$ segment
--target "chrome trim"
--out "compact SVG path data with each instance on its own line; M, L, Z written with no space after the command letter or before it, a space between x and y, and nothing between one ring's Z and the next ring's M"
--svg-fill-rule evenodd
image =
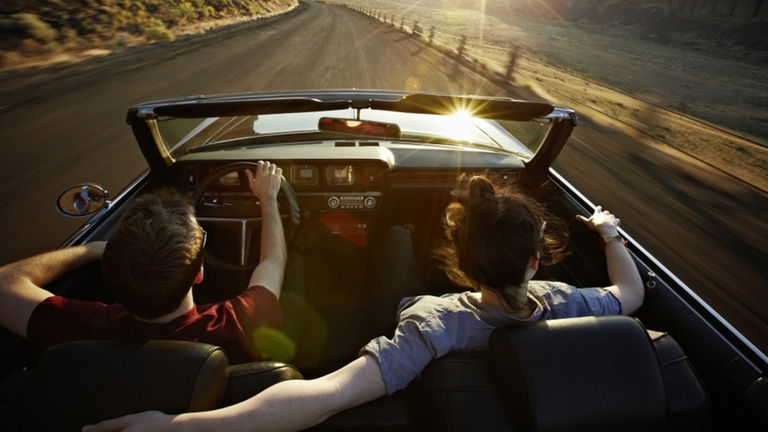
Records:
M154 112L152 107L143 106L139 106L137 110L136 115L138 118L146 120L149 119L155 119L158 117L157 116Z
M98 214L100 211L109 209L112 205L112 201L109 198L109 194L106 188L96 183L82 183L71 186L70 188L66 189L60 193L56 201L57 211L62 215L68 218L77 219L84 218L89 216ZM83 187L95 187L99 189L104 193L105 199L104 203L96 210L91 213L87 213L79 215L70 214L63 210L60 205L62 197L73 189Z
M244 266L247 261L247 255L250 244L250 238L248 224L248 220L241 220L240 223L241 227L240 228L241 239L240 240L240 265Z
M576 115L575 111L569 108L556 107L551 113L543 117L548 119L563 120L570 119L576 121L575 115Z
M199 216L195 218L199 221L212 222L231 222L235 221L240 222L246 222L261 221L262 219L261 217L245 218L239 218L231 217L233 218L225 217L201 217ZM285 215L280 215L283 216Z
M331 195L334 196L381 196L383 192L379 191L370 191L366 192L312 192L302 192L295 194L298 196L318 196L323 197Z
M620 233L626 239L648 259L662 271L676 284L682 289L714 318L727 329L761 360L768 366L768 356L759 349L740 332L683 282L661 263L651 254L630 236L619 226ZM572 194L576 195L593 209L596 207L593 203L560 175L552 168L550 168L550 174L569 189ZM719 333L705 317L700 314L697 310L693 309L693 312L697 314L710 328ZM764 370L752 362L749 358L744 358L748 363L758 371ZM734 346L727 338L723 339L738 352L739 348ZM684 301L673 289L674 294Z
M158 150L158 154L160 155L167 166L171 166L175 161L175 160L168 150L168 146L159 130L158 125L156 119L146 119L145 122L151 133L155 146Z

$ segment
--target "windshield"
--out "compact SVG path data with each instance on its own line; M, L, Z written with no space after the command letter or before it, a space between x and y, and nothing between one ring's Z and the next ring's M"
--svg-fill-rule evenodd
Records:
M356 119L356 109L312 112L212 117L196 119L161 117L157 119L157 130L167 151L173 157L178 157L189 152L212 151L223 148L243 147L292 142L284 137L293 138L294 142L304 142L337 137L332 134L325 134L318 127L319 120L324 117ZM488 120L476 118L464 112L451 115L417 114L369 109L361 109L358 119L393 123L400 127L400 138L392 140L426 144L443 144L482 148L517 154L525 160L530 159L543 142L551 126L551 121L544 119L533 121ZM349 139L358 138L375 140L381 137L350 134Z

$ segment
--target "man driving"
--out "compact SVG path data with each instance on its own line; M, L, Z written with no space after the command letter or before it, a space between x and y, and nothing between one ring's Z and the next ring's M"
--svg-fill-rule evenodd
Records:
M250 189L260 202L262 221L260 262L251 274L248 289L232 299L217 304L195 305L192 288L203 280L203 250L206 234L196 221L193 206L180 194L166 190L144 195L138 198L107 242L96 242L49 252L0 267L0 325L42 347L70 340L85 339L168 339L198 341L223 346L232 364L265 358L256 341L255 332L280 326L283 322L279 299L287 253L276 197L280 188L282 170L272 163L259 161L254 171L244 170ZM119 303L109 305L97 302L65 298L54 295L43 287L75 268L101 258L104 283L115 292Z

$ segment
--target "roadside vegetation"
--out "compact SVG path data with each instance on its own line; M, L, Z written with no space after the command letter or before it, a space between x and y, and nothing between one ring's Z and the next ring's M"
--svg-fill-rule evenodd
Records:
M654 26L654 15L635 14L630 24L613 20L607 23L584 22L562 16L553 17L546 14L505 14L489 10L494 5L514 3L510 1L486 2L488 9L482 10L479 3L459 0L424 0L415 3L405 0L324 0L328 3L348 6L412 34L416 26L426 39L433 35L432 44L451 54L461 50L463 55L495 72L504 74L512 52L516 53L516 66L508 78L519 87L534 91L541 98L575 108L579 112L621 127L629 127L650 144L663 143L715 167L764 191L768 191L768 120L765 114L768 103L765 66L768 61L768 44L748 46L734 36L730 41L740 48L732 52L695 35L711 26L709 18L701 18L696 27L694 18L688 17L690 30L682 29L662 42L637 29ZM737 35L748 33L754 23L748 22L742 32L732 31ZM696 46L681 42L686 36L696 41ZM600 0L578 2L586 7ZM752 42L767 40L763 35Z
M289 10L297 5L298 0L5 0L0 16L0 69L6 69L77 60L84 57L106 54L133 45L173 41L180 35L205 31L217 26L271 15Z

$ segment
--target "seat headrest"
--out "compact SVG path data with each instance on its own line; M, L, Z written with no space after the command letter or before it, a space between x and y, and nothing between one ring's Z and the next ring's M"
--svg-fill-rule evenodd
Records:
M491 367L487 351L479 352L455 352L434 360L424 369L418 382L418 415L423 430L436 431L506 431L513 430L498 390L496 379L491 372Z
M665 389L661 371L651 342L642 324L632 318L620 316L574 318L544 321L519 326L495 329L488 344L494 373L498 378L503 401L516 430L535 431L561 431L588 430L592 431L665 430L670 426Z
M233 365L228 368L228 381L226 390L223 401L223 406L233 405L245 400L279 382L294 379L303 379L302 375L293 365L272 361L262 361Z
M206 410L219 407L226 387L228 360L220 347L194 342L158 341L139 342L119 341L78 341L65 343L51 347L43 354L34 370L25 416L25 430L79 430L83 425L122 415L153 409L169 413Z

